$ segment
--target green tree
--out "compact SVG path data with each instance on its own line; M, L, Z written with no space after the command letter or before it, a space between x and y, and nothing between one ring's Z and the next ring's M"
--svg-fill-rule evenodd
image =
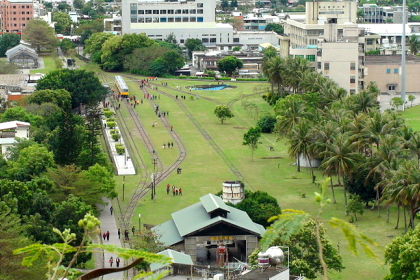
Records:
M153 76L158 76L158 77L162 76L162 73L166 73L166 69L164 59L160 57L156 59L149 65L148 70L149 74Z
M418 55L417 54L420 50L420 42L416 34L412 34L414 35L411 35L409 40L408 41L408 46L410 49L410 53L414 55Z
M16 64L7 62L8 61L1 60L0 63L0 74L17 74L20 72L19 68Z
M39 18L35 18L28 21L25 28L23 32L23 40L29 43L31 47L36 49L38 53L43 49L51 50L55 48L59 43L58 39L55 37L53 28L50 27L47 22Z
M165 53L168 52L168 49L164 47L156 47L147 47L139 49L135 49L131 54L127 56L124 62L124 68L133 73L145 75L149 75L149 67L153 61L159 58L162 58ZM153 71L160 73L156 71L161 71L160 68L163 61L159 63L159 67L152 66L152 69L158 69Z
M223 124L225 120L229 119L234 117L234 116L229 107L230 106L224 105L217 105L215 108L214 113L216 116L221 122Z
M172 31L164 40L165 42L176 45L178 44L176 37Z
M363 215L364 211L364 207L363 203L358 195L352 195L352 193L349 197L349 201L350 200L347 206L346 207L346 212L350 214L351 216L350 222L354 222L358 220L357 215Z
M0 56L5 56L6 51L18 45L19 45L21 37L17 34L11 33L5 33L7 34L3 34L0 39Z
M166 52L163 56L163 59L167 74L168 73L173 74L175 70L179 69L180 68L184 65L184 61L180 54L178 52L174 51L168 51L170 52Z
M107 90L95 75L95 73L82 70L60 69L51 72L38 81L36 88L38 90L44 90L48 89L53 90L62 89L66 90L71 94L72 108L76 108L80 106L80 104L91 105L95 105L103 99L107 95Z
M231 7L233 8L238 7L238 1L236 0L231 0L230 7Z
M221 5L222 10L225 11L226 11L229 6L229 4L228 0L222 0Z
M243 138L243 142L242 144L247 146L250 148L252 155L252 159L256 149L257 149L259 144L261 144L262 143L258 140L261 138L261 129L258 127L254 127L256 128L251 127L244 135Z
M261 118L260 118L258 122L257 121L257 126L260 128L262 133L272 133L274 129L276 121L276 118L273 116L265 116Z
M56 33L61 34L69 35L70 31L70 27L71 21L69 14L65 12L54 12L53 15L53 21L56 22L55 25L55 29Z
M101 62L102 49L102 45L109 39L114 36L117 36L110 33L96 32L98 33L93 33L90 37L90 38L85 41L84 53L86 54L90 54L93 62L100 64Z
M66 38L62 40L60 44L60 47L65 55L67 55L71 56L75 54L75 52L76 44L72 41L69 39Z
M224 72L225 72L228 77L232 76L233 72L237 70L243 66L243 61L239 59L234 56L227 56L217 61L217 66L219 71Z
M252 191L245 191L245 197L242 201L235 205L231 205L231 206L246 212L249 216L253 222L257 223L265 227L267 227L272 223L268 222L270 217L275 216L281 214L281 209L276 199L270 195L266 192L260 191L250 192Z
M416 98L414 95L410 94L409 96L408 94L408 101L411 102L411 108L413 105L413 103Z
M61 89L52 90L48 89L44 89L46 90L38 90L31 94L28 100L29 103L34 103L40 105L44 103L52 103L60 107L62 110L67 111L71 109L71 95L67 90Z
M191 58L192 56L192 52L195 51L202 51L206 49L201 40L199 39L187 38L184 44L184 46L187 48L189 57Z
M289 156L297 160L297 171L300 172L300 166L301 168L300 159L301 157L305 158L309 164L311 170L311 174L313 177L313 171L311 163L314 153L312 146L313 142L313 138L310 129L311 124L307 121L304 121L293 128L293 129L288 137L290 145L288 152Z
M284 27L282 25L275 23L268 23L265 28L265 31L273 31L278 34L281 35L284 33Z
M384 278L387 280L414 279L420 279L420 262L418 249L420 248L420 224L414 230L410 230L402 236L397 237L386 247L385 254L385 262L389 265L390 273Z
M392 98L391 99L390 104L394 109L398 110L399 107L404 105L403 101L401 97L394 97Z

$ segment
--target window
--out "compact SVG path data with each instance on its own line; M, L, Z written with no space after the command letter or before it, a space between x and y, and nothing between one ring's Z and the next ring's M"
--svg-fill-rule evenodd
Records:
M317 62L317 68L320 69L321 69L321 62Z
M203 22L203 17L197 17L197 22Z
M145 13L144 10L138 10L138 14L144 14Z
M137 23L137 17L135 16L131 16L131 23Z
M355 89L350 89L350 95L354 95L356 93Z
M398 74L399 73L399 69L397 68L394 69L394 74Z
M153 14L159 14L159 10L153 10Z
M150 10L146 10L145 13L148 14L152 14L152 11Z
M216 38L210 38L210 43L216 43Z
M351 63L350 64L350 70L355 70L355 67L357 65L353 62Z
M144 23L144 21L145 23L144 18L139 18L138 21L140 23Z
M181 17L176 17L175 20L175 22L181 22Z
M197 12L197 14L203 14L203 9L198 9Z
M152 22L152 18L145 18L145 22L147 23L151 23Z
M191 14L196 14L196 10L194 9L192 9L188 12Z
M184 39L180 39L180 43L184 43Z
M182 12L182 14L188 14L189 12L189 10L187 9L183 9Z
M386 69L386 74L390 74L391 73L391 69Z
M175 9L175 14L181 14L181 9L177 9L176 11Z
M395 91L395 85L389 85L388 88L389 91Z
M166 14L168 12L165 10L160 10L160 14Z
M190 17L190 22L196 22L196 18L194 17Z
M202 43L208 43L209 41L209 39L207 38L202 38Z
M197 7L203 7L203 3L197 3Z
M315 55L306 55L306 60L311 61L315 61Z
M168 10L168 14L174 14L174 10Z
M329 70L330 67L328 66L330 66L329 63L325 62L327 63L324 63L324 70Z
M158 17L154 17L153 20L154 23L159 22L159 18Z
M353 84L355 83L355 76L350 76L350 83Z
M182 20L182 22L188 22L188 17L183 17Z
M373 39L367 39L367 45L373 45Z
M239 43L239 38L233 38L233 42L235 43Z
M168 22L174 22L174 18L172 17L168 17Z
M167 22L167 18L161 18L160 21L163 22Z

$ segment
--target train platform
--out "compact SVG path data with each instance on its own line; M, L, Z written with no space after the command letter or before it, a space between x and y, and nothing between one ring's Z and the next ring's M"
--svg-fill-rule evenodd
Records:
M136 173L133 162L131 159L131 157L127 148L125 148L125 152L124 154L118 154L116 150L115 144L121 144L125 147L126 147L123 137L121 136L117 143L115 142L112 137L110 128L106 127L105 130L105 136L109 145L109 147L113 161L117 170L117 175L135 175ZM104 119L103 122L104 126L106 126L106 122ZM118 130L118 127L114 128Z

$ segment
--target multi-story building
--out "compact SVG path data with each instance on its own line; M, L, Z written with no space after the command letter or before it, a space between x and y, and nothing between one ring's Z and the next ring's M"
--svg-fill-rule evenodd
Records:
M389 7L379 6L376 4L363 4L362 8L364 16L363 21L367 23L403 23L403 6L397 6Z
M22 31L25 27L27 22L34 17L34 6L32 0L2 0L0 4L1 24L1 28L2 32L9 33L17 33L21 34Z
M364 85L363 80L364 58L365 45L364 40L364 30L359 28L356 23L357 5L357 1L334 1L330 2L306 2L306 18L304 23L290 19L286 19L284 26L285 30L285 35L281 37L280 50L280 55L285 57L290 56L302 57L312 62L315 69L332 79L351 94L357 93Z
M122 34L141 33L145 33L149 38L154 39L163 40L172 33L182 46L187 38L196 38L201 39L204 45L214 45L218 43L228 44L233 43L233 28L230 24L216 23L215 18L215 14L216 2L211 0L194 0L190 1L182 0L175 1L143 0L122 0Z

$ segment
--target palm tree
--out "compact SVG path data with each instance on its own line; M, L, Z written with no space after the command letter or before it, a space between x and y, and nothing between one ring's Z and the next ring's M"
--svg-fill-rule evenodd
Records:
M264 63L263 68L263 74L267 76L269 81L271 85L271 90L274 95L274 87L276 84L277 88L277 93L280 97L281 96L282 90L283 75L285 66L284 63L284 59L278 56L274 56L269 59Z
M410 218L410 225L414 230L414 219L420 205L420 170L416 161L404 161L399 167L393 174L394 180L394 184L390 184L383 190L389 202L401 202L409 208Z
M377 101L377 94L366 91L362 91L357 94L348 97L347 100L348 104L348 108L353 111L354 114L359 114L357 113L362 112L367 113L369 110L374 109L379 109L379 105Z
M420 42L417 35L413 34L409 39L409 41L408 43L411 54L416 55L420 50Z
M303 58L299 57L294 58L290 57L286 59L285 76L284 81L284 85L288 87L291 92L296 93L301 92L304 78L309 72L313 71L310 62Z
M320 155L326 156L325 157L320 167L325 169L325 174L331 174L335 171L340 185L340 176L341 176L344 193L345 204L347 207L347 189L344 178L357 164L361 159L360 155L356 152L354 152L354 144L345 135L340 133L335 137L334 141L326 146L327 150Z
M305 105L300 95L290 95L285 98L277 102L274 108L277 117L277 121L275 127L275 131L281 136L288 136L296 126L302 122L306 118L307 114L306 110Z
M297 171L300 172L300 155L306 158L309 164L311 170L311 174L313 177L313 171L311 161L313 158L313 140L312 135L310 132L310 122L304 121L293 128L289 136L289 140L290 146L288 152L291 157L297 159L297 167L298 167Z
M357 152L361 154L365 153L366 154L368 155L367 151L369 147L369 131L366 129L367 115L363 113L359 113L361 114L356 115L352 121L348 124L346 133L349 137L349 139L352 143L356 143L357 147Z

